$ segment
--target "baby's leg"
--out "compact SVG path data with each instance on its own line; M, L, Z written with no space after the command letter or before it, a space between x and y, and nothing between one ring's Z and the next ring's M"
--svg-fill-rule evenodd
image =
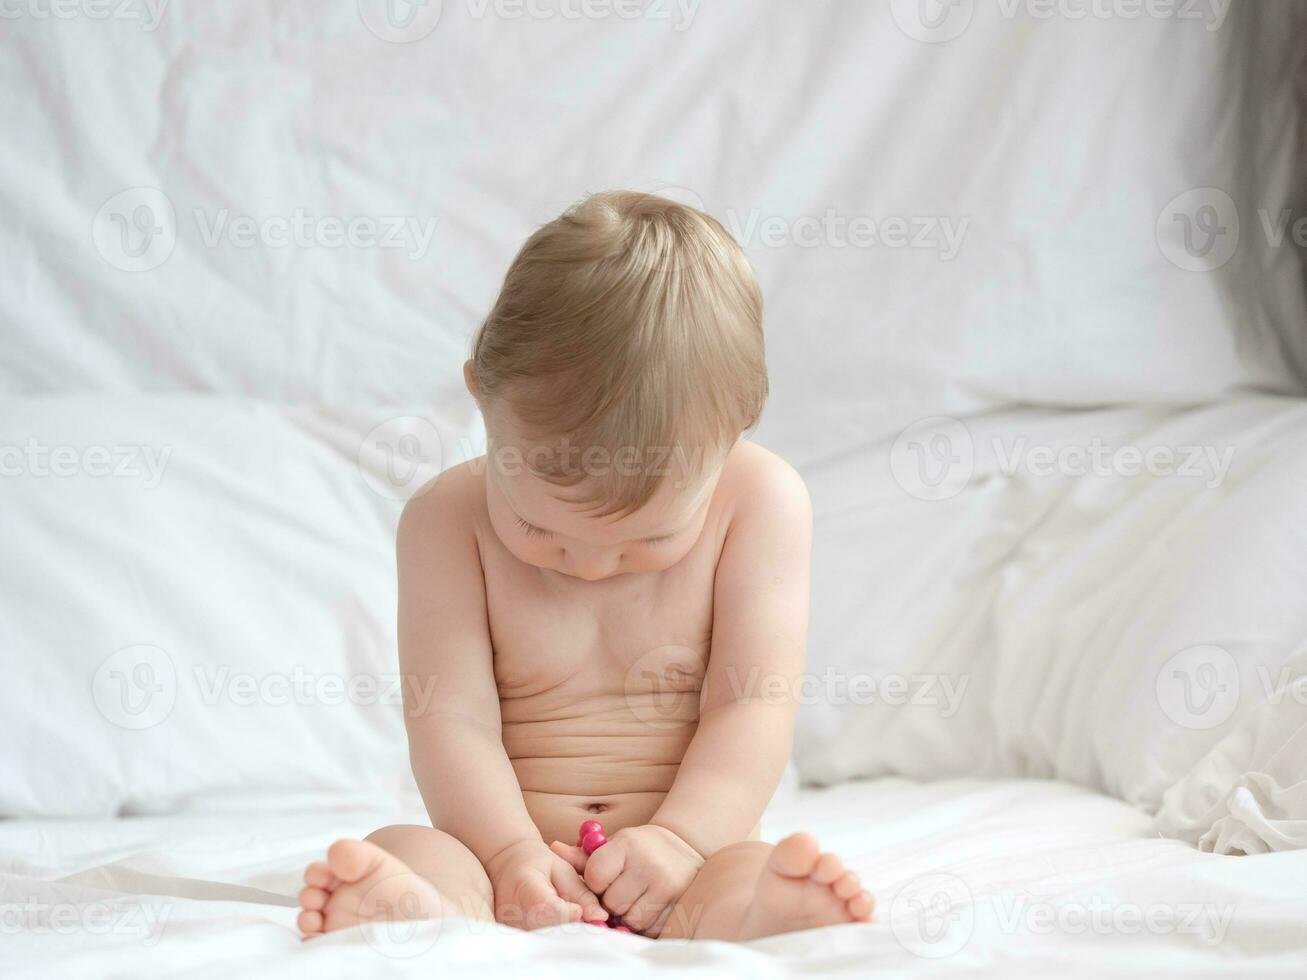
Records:
M299 927L307 934L332 931L366 921L433 918L448 915L493 919L491 885L479 861L459 840L433 828L414 825L396 825L377 830L364 841L339 840L329 848L326 861L310 864L303 873L306 886L300 893Z
M874 900L834 854L822 854L815 839L807 834L794 834L774 846L754 841L732 844L713 855L671 911L659 938L743 940L828 925L870 920Z

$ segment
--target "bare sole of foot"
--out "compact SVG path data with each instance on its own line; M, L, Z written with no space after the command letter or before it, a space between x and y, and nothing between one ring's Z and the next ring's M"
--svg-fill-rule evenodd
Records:
M785 838L777 845L759 876L755 895L741 923L740 941L835 924L870 921L874 905L873 897L861 887L857 876L844 868L842 861L834 854L822 853L816 840L810 834L800 833Z
M307 937L367 922L428 919L443 916L448 903L430 882L418 875L396 857L367 841L339 840L329 848L326 861L309 864L304 873L305 886L299 894L300 913L297 924Z

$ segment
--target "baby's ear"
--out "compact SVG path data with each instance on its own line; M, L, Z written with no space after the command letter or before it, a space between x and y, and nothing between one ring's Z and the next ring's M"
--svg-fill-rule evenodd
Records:
M574 845L569 845L559 841L555 841L550 844L550 850L566 861L579 873L583 873L586 865L586 856L581 847Z
M480 399L479 390L477 384L472 361L467 359L463 366L463 372L466 388L479 405Z

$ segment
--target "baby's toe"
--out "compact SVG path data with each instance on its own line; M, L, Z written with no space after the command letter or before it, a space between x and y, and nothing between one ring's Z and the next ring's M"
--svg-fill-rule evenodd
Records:
M322 862L313 862L306 867L303 877L304 882L308 885L320 888L329 889L333 887L335 877L328 865Z
M848 900L847 907L849 913L852 918L859 921L869 921L874 907L874 899L867 891L861 891Z
M792 878L808 877L813 871L820 855L819 846L815 838L806 833L796 833L780 841L772 851L768 863L771 870L785 877Z
M835 881L831 887L836 896L845 901L853 898L860 890L860 882L857 876L851 872L847 872Z
M324 920L321 912L306 910L300 913L297 919L297 923L302 933L309 935L320 933L323 931Z
M302 909L308 911L320 911L325 908L330 894L325 889L312 886L307 886L299 892L299 904Z
M333 874L343 882L358 882L375 869L385 856L385 852L369 842L349 839L341 839L332 844L328 850L328 863Z
M811 875L812 879L820 884L830 884L840 878L844 871L844 866L839 857L833 854L827 853L820 857Z

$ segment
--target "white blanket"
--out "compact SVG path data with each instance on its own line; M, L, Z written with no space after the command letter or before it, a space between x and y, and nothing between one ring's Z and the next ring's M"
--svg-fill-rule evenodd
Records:
M1068 785L1042 781L915 783L885 780L792 795L773 804L763 826L767 838L809 828L857 870L879 899L875 923L791 934L748 944L655 942L581 926L526 933L459 920L383 929L350 929L304 944L296 933L294 899L301 867L340 835L363 835L381 823L422 818L416 799L233 798L226 809L119 820L13 821L0 824L0 917L4 970L16 976L257 977L608 976L781 976L801 969L804 975L861 977L983 974L1008 977L1087 976L1302 976L1307 964L1307 851L1240 858L1214 856L1152 834L1148 818L1128 806Z

